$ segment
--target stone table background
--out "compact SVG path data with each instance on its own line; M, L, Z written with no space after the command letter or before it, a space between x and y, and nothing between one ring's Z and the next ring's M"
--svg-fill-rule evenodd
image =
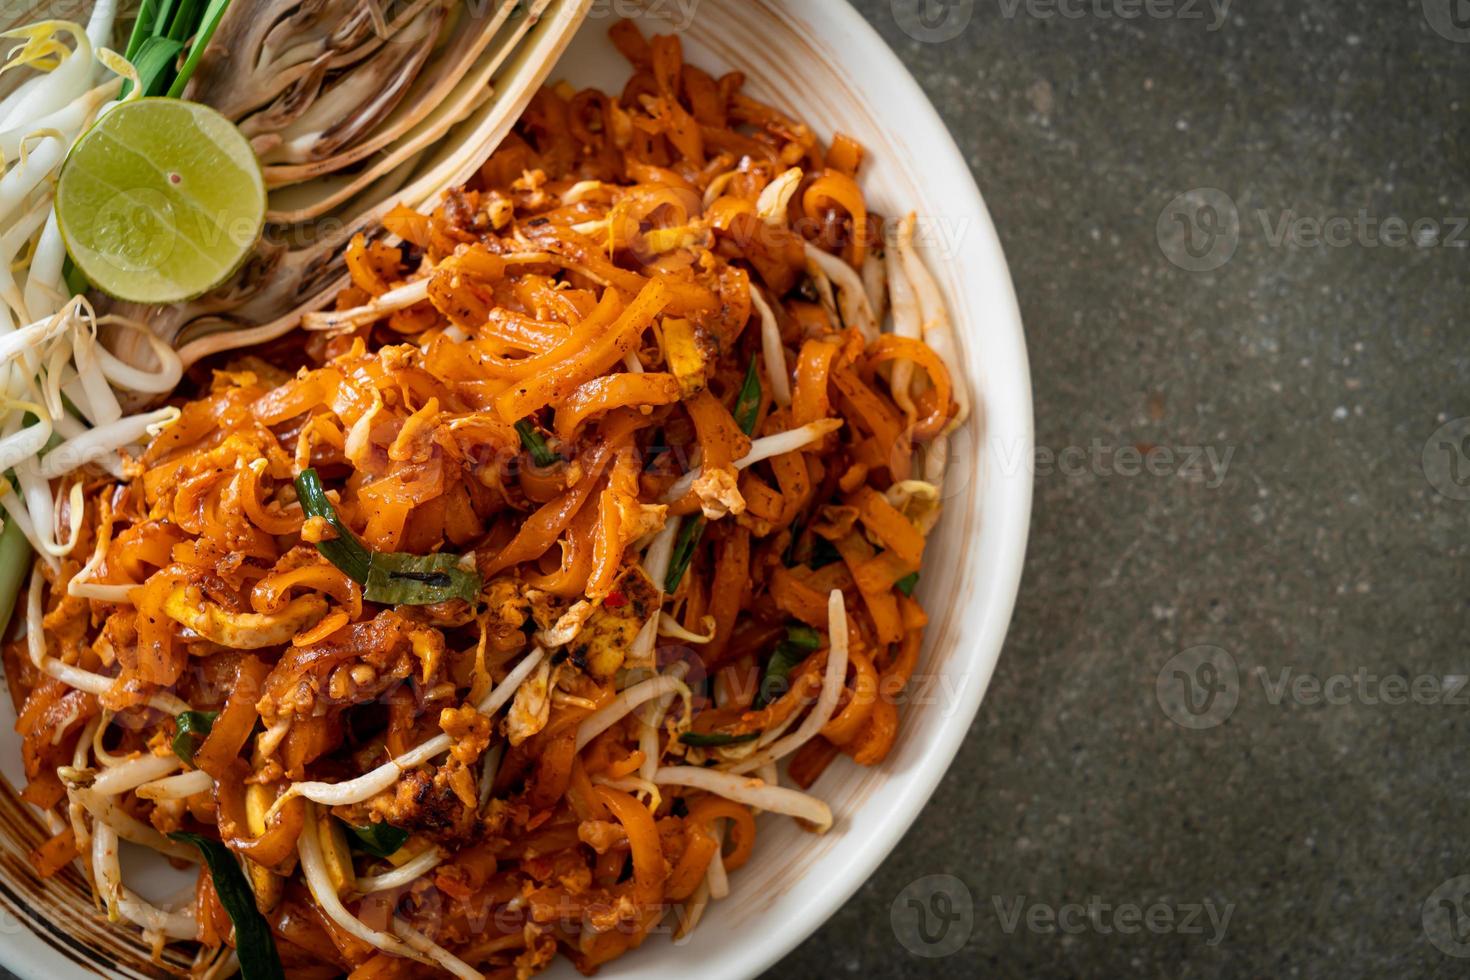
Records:
M937 34L970 18L951 40L921 43L897 20L916 0L855 0L928 91L969 161L1006 247L1025 323L1033 373L1039 455L1029 557L1010 637L979 717L948 778L899 848L844 910L771 973L771 977L1405 977L1465 975L1449 912L1470 892L1464 768L1470 710L1466 552L1465 428L1436 429L1470 413L1465 319L1470 238L1469 4L1440 0L1236 0L1219 19L1220 0L953 0L933 5ZM942 872L960 878L974 905L968 942L947 958L918 957L900 942L890 912L912 882ZM1172 722L1155 693L1161 670L1177 695L1176 666L1199 680L1237 681L1189 729ZM1181 476L1139 475L1126 448L1214 449L1216 461ZM1122 905L1164 907L1130 936L1115 930ZM1186 924L1190 906L1232 910L1220 940L1205 911ZM1193 223L1192 253L1183 249L1181 218ZM1068 930L1047 931L1048 912L1064 916Z
M1470 593L1465 584L1470 433L1465 324L1470 202L1465 84L1470 63L1470 5L1454 0L1234 0L1168 0L929 0L942 41L913 39L898 20L917 0L854 0L927 89L973 167L1010 259L1032 356L1039 460L1028 567L1007 647L976 723L948 778L897 851L839 914L769 974L773 977L1418 977L1463 975L1470 931L1450 914L1470 895L1465 775ZM968 894L970 918L929 920L928 945L899 910L915 895L934 913L961 908ZM1184 711L1177 670L1218 694ZM936 899L924 881L937 873L956 877ZM1153 448L1160 473L1138 472L1137 456Z

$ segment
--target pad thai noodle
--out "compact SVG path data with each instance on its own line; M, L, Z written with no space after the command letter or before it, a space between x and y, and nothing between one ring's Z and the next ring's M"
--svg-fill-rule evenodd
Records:
M820 140L810 127L744 94L739 73L716 77L684 62L677 36L646 38L626 22L611 32L634 72L620 95L559 84L539 91L515 129L466 185L446 192L430 213L393 209L380 238L355 237L345 255L352 284L285 338L197 363L179 382L144 449L75 472L82 492L59 498L57 522L76 536L72 555L35 563L3 661L24 742L25 800L44 813L53 834L31 857L38 875L84 874L106 916L193 955L197 976L530 977L563 956L585 974L658 935L686 936L752 855L768 822L790 819L819 835L841 820L812 788L829 764L881 764L904 728L899 696L916 668L927 618L914 593L942 497L951 434L969 412L949 316L914 243L916 220L872 212L857 181L865 151L849 136ZM198 878L188 900L149 902L122 876L120 848L156 850Z

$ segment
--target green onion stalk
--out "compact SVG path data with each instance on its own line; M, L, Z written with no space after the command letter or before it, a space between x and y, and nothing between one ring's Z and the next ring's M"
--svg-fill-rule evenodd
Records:
M7 520L0 532L0 639L7 634L22 584L31 566L32 550L19 525L14 520Z

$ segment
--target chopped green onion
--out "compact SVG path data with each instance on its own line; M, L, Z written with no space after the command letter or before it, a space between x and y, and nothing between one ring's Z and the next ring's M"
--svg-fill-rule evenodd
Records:
M397 553L372 553L364 597L370 601L390 605L415 605L434 604L458 597L472 603L480 591L480 575L460 569L461 556L443 553L420 556Z
M540 467L548 467L560 461L561 457L557 454L551 452L542 436L536 430L532 422L528 419L524 419L516 423L515 428L519 435L524 448L530 453L535 464Z
M142 0L130 37L124 52L124 57L131 61L135 56L147 38L153 36L154 26L157 20L158 8L158 0Z
M408 831L387 823L370 823L364 827L347 825L354 837L356 846L374 857L387 858L396 853L401 849L410 836Z
M814 628L804 625L794 625L787 628L787 642L807 653L814 652L822 646L823 639L821 633Z
M211 0L198 24L189 52L167 93L168 97L179 98L197 66L231 0Z
M132 62L139 75L141 94L146 97L161 96L167 91L180 53L184 50L184 43L166 36L155 36L146 38Z
M752 435L757 424L762 394L758 370L757 356L753 355L741 390L738 396L733 415L736 422L747 436Z
M676 591L692 559L705 527L705 518L701 516L681 526L664 584L664 593L671 594Z
M90 284L85 275L72 261L69 254L63 262L63 280L71 296L79 295L87 292L90 288Z
M231 0L172 0L143 0L123 54L138 71L142 96L180 97L199 62ZM119 94L126 96L133 86L127 81Z
M195 753L211 731L219 712L213 711L185 711L177 717L177 731L171 746L176 756L186 763L193 765Z
M812 535L806 528L793 524L791 541L782 559L784 565L789 568L805 564L805 559L810 556Z
M750 742L760 737L760 731L741 734L721 733L703 733L687 732L680 735L680 740L686 745L693 747L719 747Z
M905 596L911 597L919 581L919 572L914 572L898 580L895 585Z
M321 517L331 526L336 535L336 539L317 543L320 553L334 565L360 584L366 583L373 554L366 549L341 519L328 497L315 469L307 468L297 477L295 483L304 513L309 517Z
M327 496L316 470L308 468L297 477L296 485L303 512L310 517L321 517L333 528L336 538L316 544L320 553L339 569L364 586L364 598L369 601L389 605L431 605L459 598L473 603L482 585L479 574L461 568L462 557L451 552L419 556L402 553L375 552L367 549L345 524Z
M194 845L200 852L209 870L220 903L234 924L235 946L242 980L285 980L285 975L269 925L257 907L254 895L234 855L220 842L191 833L177 832L169 835L170 839Z
M192 33L191 26L197 21L199 14L199 0L179 0L179 6L176 12L170 19L170 26L165 36L182 44Z
M12 520L6 520L3 528L0 532L0 640L6 636L21 586L30 570L32 552L30 546L19 525Z
M794 625L787 628L787 638L777 644L768 663L752 704L752 710L758 710L781 697L787 689L790 673L812 653L821 647L822 637L816 629L802 625Z

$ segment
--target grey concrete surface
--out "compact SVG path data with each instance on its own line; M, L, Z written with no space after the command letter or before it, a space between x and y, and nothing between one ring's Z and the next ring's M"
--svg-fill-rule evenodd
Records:
M1469 847L1465 817L1467 560L1462 428L1436 429L1470 413L1465 324L1470 171L1466 167L1470 5L1436 0L1237 0L1217 22L1218 3L988 0L932 5L969 22L953 39L915 41L897 20L916 0L854 0L926 88L969 160L1008 252L1032 355L1040 462L1026 574L1007 647L979 717L947 780L899 848L847 907L769 975L773 977L1424 977L1464 975ZM1137 462L1117 447L1156 447L1183 461L1188 447L1212 448L1223 465L1180 476L1131 475ZM948 906L913 882L941 872L957 876L972 901L973 918L955 920L965 895L951 885ZM1177 213L1193 224L1193 253L1183 250ZM919 900L929 931L917 940L911 897ZM1197 688L1188 714L1177 669ZM1410 245L1394 217L1419 227ZM1198 727L1176 725L1162 705Z

